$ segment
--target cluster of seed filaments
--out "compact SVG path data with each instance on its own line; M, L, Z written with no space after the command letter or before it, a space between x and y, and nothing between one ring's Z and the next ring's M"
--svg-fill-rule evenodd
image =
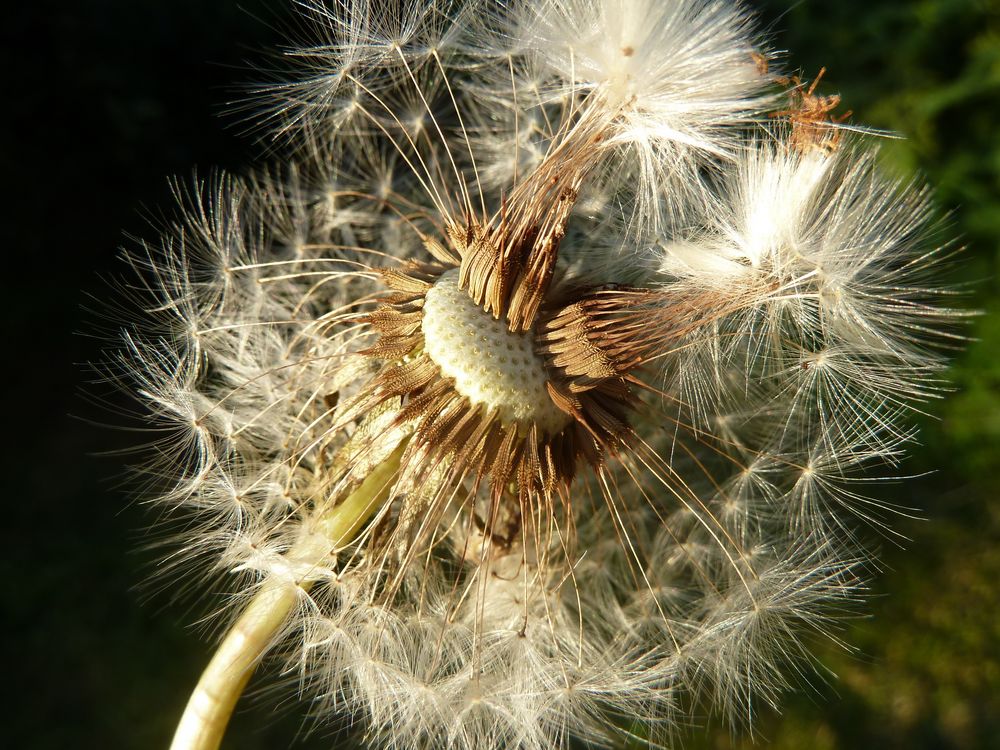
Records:
M455 390L475 405L482 405L505 425L514 422L528 426L534 423L543 434L555 435L568 424L570 418L553 404L546 387L547 376L544 363L535 352L531 333L514 333L509 330L504 320L498 320L475 303L459 285L459 271L455 269L442 274L425 296L422 323L425 351L440 369L443 376L453 379Z

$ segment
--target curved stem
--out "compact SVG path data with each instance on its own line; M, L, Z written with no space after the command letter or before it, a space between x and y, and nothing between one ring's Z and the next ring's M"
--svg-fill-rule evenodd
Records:
M267 649L273 637L295 605L297 597L295 587L287 582L270 579L264 585L228 632L201 676L178 725L171 746L171 750L207 750L219 747L231 714L257 662Z
M301 592L307 592L313 582L272 575L263 585L225 636L202 675L188 702L175 733L170 750L217 750L236 704L256 666L273 644L275 638L296 606ZM316 533L308 534L287 552L287 557L311 567L351 541L372 516L387 500L407 441L403 440L387 459L377 466L354 491L328 513L316 520Z

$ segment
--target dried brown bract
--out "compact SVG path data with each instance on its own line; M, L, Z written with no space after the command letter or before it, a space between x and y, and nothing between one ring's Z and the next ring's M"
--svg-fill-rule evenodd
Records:
M836 151L840 144L842 132L837 127L852 115L850 110L835 117L831 114L842 102L839 94L823 96L816 95L816 90L827 69L823 66L807 89L799 75L777 79L780 84L791 86L789 90L790 105L788 109L773 113L774 118L787 118L791 125L791 134L788 141L789 146L803 153L813 149L819 149L828 152Z

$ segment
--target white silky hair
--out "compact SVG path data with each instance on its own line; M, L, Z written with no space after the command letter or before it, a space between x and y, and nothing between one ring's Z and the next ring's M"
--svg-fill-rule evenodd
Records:
M674 211L698 180L698 169L716 161L733 159L739 148L741 126L750 126L774 101L772 72L760 68L768 52L756 29L752 15L737 3L712 0L548 0L538 3L519 4L518 34L524 49L532 55L539 69L548 73L546 88L550 97L570 97L585 93L615 121L607 144L614 150L627 150L627 155L613 157L617 168L629 164L636 200L634 221L641 227L660 225L664 214Z

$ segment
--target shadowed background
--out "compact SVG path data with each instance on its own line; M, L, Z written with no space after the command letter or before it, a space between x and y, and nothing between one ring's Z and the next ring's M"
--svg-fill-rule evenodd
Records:
M261 148L239 133L239 122L220 115L235 83L250 80L246 64L281 39L270 24L288 13L260 0L85 0L72 4L19 5L0 31L6 61L1 169L8 193L2 236L7 269L3 275L4 411L9 447L4 451L5 527L0 584L8 682L17 695L4 720L4 745L16 748L164 748L210 649L190 623L195 614L141 588L156 558L142 550L148 515L118 486L126 459L93 455L140 441L141 437L91 425L88 419L116 420L79 397L87 374L79 363L95 359L99 348L87 294L107 297L106 279L120 270L115 251L128 234L149 236L146 216L171 205L166 177L217 166L240 171L260 157ZM950 372L956 391L932 407L905 472L927 476L883 488L881 496L920 510L925 520L900 520L904 549L884 539L884 571L873 583L870 617L845 623L844 639L856 652L820 644L820 660L834 676L787 699L781 716L761 711L756 746L842 750L861 748L1000 748L1000 511L995 500L1000 472L1000 9L994 0L809 0L799 3L771 0L757 3L773 31L774 47L789 50L786 67L811 78L824 64L828 69L820 93L840 92L857 121L907 135L882 145L887 168L903 175L918 173L937 188L937 203L968 250L954 280L974 282L964 304L987 311L971 328L975 339ZM224 748L284 748L302 726L302 707L264 699L237 713ZM695 749L751 746L722 729L695 733L684 744ZM330 731L323 728L296 747L330 748Z

